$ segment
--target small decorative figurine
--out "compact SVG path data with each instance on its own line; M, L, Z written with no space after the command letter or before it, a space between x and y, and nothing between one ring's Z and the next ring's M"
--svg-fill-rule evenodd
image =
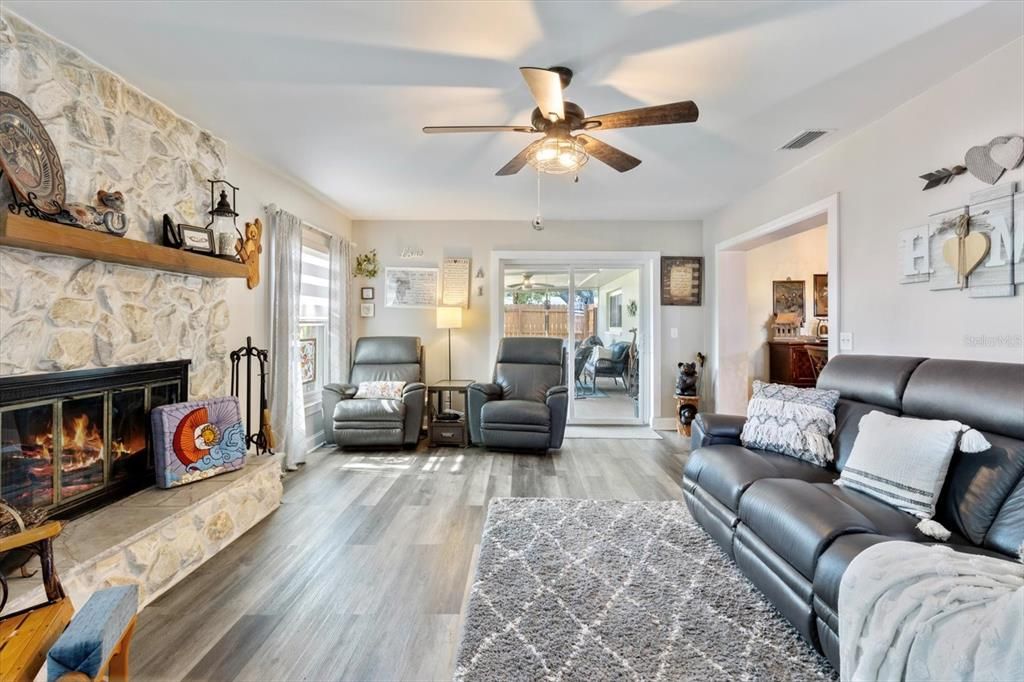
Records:
M253 289L259 284L259 257L262 252L261 240L262 230L262 223L258 218L251 222L246 222L244 238L237 240L235 249L240 261L246 265L248 272L246 280L248 289Z
M696 363L688 363L682 362L678 364L679 371L675 391L675 395L680 396L696 396L698 376Z
M117 236L124 236L128 226L128 220L124 210L124 197L120 191L107 192L101 189L97 192L96 206L82 203L67 203L63 207L70 219L67 223L79 227L95 231L103 232Z

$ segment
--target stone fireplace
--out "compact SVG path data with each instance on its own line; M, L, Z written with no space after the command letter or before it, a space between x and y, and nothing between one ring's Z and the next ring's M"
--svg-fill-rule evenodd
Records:
M0 378L0 497L17 508L46 508L50 517L70 517L154 484L153 454L149 436L149 411L155 407L181 401L188 395L188 360L99 369Z

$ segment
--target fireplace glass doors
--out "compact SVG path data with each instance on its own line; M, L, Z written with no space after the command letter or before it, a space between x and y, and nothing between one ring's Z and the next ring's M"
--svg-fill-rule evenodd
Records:
M149 412L153 407L181 401L187 396L187 361L135 366L0 379L0 497L17 508L45 507L54 515L89 508L153 484L154 474L149 435Z

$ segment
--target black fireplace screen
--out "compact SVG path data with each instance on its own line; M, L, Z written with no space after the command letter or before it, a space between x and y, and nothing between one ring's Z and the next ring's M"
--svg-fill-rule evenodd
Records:
M0 378L0 497L17 508L46 507L52 516L73 514L108 502L153 484L153 464L149 433L149 411L155 407L187 399L188 391L188 360L123 367Z

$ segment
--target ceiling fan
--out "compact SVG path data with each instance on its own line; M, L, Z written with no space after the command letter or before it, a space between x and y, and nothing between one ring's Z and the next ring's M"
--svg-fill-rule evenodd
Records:
M543 134L543 138L533 141L497 172L497 176L514 175L528 163L542 172L556 174L575 172L592 156L620 172L629 171L641 163L640 159L580 131L597 132L602 130L695 122L699 114L698 108L692 100L635 109L588 117L579 105L563 99L563 89L570 84L573 73L568 67L555 66L550 68L520 67L521 72L538 106L532 112L531 125L505 126L430 126L422 128L425 133L513 132Z
M545 292L554 290L559 288L553 285L537 282L533 282L533 273L524 273L522 275L522 282L508 285L506 285L506 290L517 292L526 292L530 291Z

